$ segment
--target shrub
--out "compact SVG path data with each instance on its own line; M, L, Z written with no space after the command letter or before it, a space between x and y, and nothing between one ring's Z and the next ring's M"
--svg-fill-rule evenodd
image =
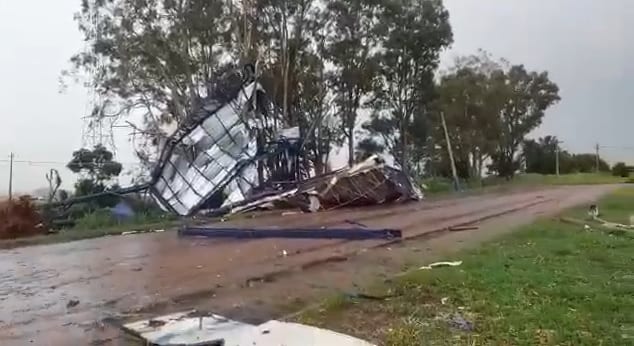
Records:
M629 170L625 163L623 162L619 162L614 165L612 169L612 173L614 176L623 177L629 177Z

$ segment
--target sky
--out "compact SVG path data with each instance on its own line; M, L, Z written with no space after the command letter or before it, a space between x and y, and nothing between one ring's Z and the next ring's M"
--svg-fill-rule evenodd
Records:
M631 102L634 98L634 25L634 0L445 0L454 34L454 45L442 54L441 65L448 67L456 56L476 53L481 47L496 57L505 58L514 64L524 64L529 70L548 71L551 79L560 86L561 103L548 109L542 125L530 136L557 135L566 150L573 152L593 152L595 144L599 142L601 156L611 162L622 160L634 165L634 116L630 115ZM80 7L80 0L44 0L22 1L0 0L0 141L0 195L5 195L8 188L10 152L15 154L13 187L16 192L27 193L47 185L45 174L52 168L59 169L65 187L71 187L76 177L64 167L72 152L87 143L83 140L84 116L89 108L91 98L89 91L78 85L71 85L64 93L60 93L59 80L61 71L69 67L69 57L83 48L84 44L72 16ZM135 160L126 133L119 131L116 135L117 159L124 164L124 169L133 168Z

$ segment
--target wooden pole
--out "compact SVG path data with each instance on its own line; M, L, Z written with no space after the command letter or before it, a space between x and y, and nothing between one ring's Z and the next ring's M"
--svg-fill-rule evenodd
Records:
M12 199L12 186L13 170L13 166L14 154L15 153L11 152L10 157L10 162L9 181L8 193L9 195L9 201L13 200Z
M559 177L559 143L558 141L555 145L555 172Z
M599 149L600 147L598 143L596 143L595 148L595 170L597 174L599 171L599 164L600 160L599 155Z
M441 112L440 114L446 142L448 151L453 178L454 182L454 188L457 192L459 189L459 183L458 179L457 172L453 155L452 147L450 142L450 138L448 134L448 130L446 124L444 116L444 112Z

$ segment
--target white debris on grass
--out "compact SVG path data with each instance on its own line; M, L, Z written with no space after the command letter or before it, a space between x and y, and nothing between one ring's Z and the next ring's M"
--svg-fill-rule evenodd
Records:
M358 338L328 330L296 323L292 323L272 320L259 325L252 325L232 320L213 314L201 315L193 311L188 311L130 323L123 326L125 330L140 337L149 344L162 345L211 345L216 344L226 346L249 346L253 345L264 346L329 346L333 345L348 346L373 346L373 344Z
M450 262L445 261L441 262L438 262L432 263L428 265L420 267L419 270L429 270L433 268L447 266L455 267L456 266L460 266L462 263L462 261L458 261Z

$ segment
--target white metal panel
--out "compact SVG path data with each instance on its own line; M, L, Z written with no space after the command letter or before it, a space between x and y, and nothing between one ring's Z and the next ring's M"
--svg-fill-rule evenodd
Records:
M283 322L272 320L258 326L253 329L246 330L240 335L240 339L235 343L224 343L228 346L244 346L248 345L269 346L331 346L335 345L340 346L375 346L364 340L340 333L303 324Z
M125 329L141 337L149 343L159 345L192 345L217 342L225 346L334 346L375 346L364 340L344 334L328 330L296 323L283 322L274 320L255 326L227 319L218 315L212 315L201 317L190 317L192 312L183 312L160 317L149 320L138 321L124 325Z
M166 165L155 187L161 197L180 215L186 215L192 212L194 208L215 192L219 185L229 178L240 161L253 158L257 151L255 140L251 138L245 124L240 120L241 114L255 88L260 86L255 83L251 83L232 101L222 107L196 127L183 139L182 143L185 147L189 146L193 147L194 158L188 158L184 152L175 151L169 159L177 168L175 173L170 164ZM237 199L243 193L235 193L232 198ZM246 179L253 179L254 174L248 174ZM234 191L228 190L229 195ZM229 136L233 137L234 141Z
M162 316L148 320L139 321L123 325L125 329L141 337L150 344L163 345L193 345L205 342L210 342L228 340L237 340L245 333L249 333L255 326L228 319L217 315L213 315L202 317L189 317L193 311ZM225 346L228 346L225 341Z

